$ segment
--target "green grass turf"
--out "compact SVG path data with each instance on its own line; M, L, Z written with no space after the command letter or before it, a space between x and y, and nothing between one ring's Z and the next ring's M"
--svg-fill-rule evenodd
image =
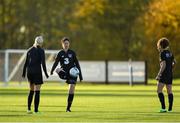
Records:
M177 84L173 87L174 93L174 107L173 112L167 113L158 113L160 105L156 93L156 85L147 85L149 86L141 85L136 85L132 87L125 85L120 85L86 84L77 84L76 88L76 92L73 105L72 106L72 112L69 113L65 112L66 107L67 93L68 86L66 84L58 83L46 83L42 86L40 107L39 110L43 113L38 115L30 114L26 113L27 106L26 105L27 102L28 86L25 81L21 86L12 83L8 86L4 87L0 83L0 122L127 122L125 121L134 122L171 122L180 121L180 88ZM167 98L167 94L165 93L166 101L166 105L168 101Z

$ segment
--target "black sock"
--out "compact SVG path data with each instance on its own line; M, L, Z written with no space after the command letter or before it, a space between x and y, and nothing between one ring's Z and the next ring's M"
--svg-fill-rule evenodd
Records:
M67 111L68 110L70 110L72 102L73 102L74 94L69 94L68 99Z
M164 108L165 110L165 102L163 93L158 93L159 100L161 104L163 110Z
M36 112L38 112L38 110L40 99L40 91L35 91L35 93L34 106L35 107L34 110Z
M31 110L31 105L34 93L34 91L29 91L28 102L28 110Z
M173 102L173 94L168 94L169 105L169 109L167 110L171 111L172 110Z

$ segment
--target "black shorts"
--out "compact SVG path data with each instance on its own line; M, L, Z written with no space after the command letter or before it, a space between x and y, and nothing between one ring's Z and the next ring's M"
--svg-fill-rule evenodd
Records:
M162 78L161 76L159 82L163 83L164 84L172 84L173 78L171 77L162 76Z
M39 85L39 84L43 84L43 79L42 74L35 74L27 73L27 77L29 82L32 84Z

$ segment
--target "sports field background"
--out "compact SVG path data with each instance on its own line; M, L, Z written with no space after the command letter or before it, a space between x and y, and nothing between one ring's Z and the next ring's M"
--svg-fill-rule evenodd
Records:
M110 85L98 84L88 84L78 83L76 87L76 92L74 102L72 108L72 112L65 112L66 107L67 93L68 86L63 83L53 83L49 82L44 84L42 88L41 95L40 110L42 114L35 115L26 113L26 107L28 90L28 86L26 82L23 82L19 87L19 84L11 82L8 86L4 86L1 82L0 87L0 122L57 122L106 122L117 122L130 121L135 122L139 121L166 122L170 122L180 121L180 86L178 85L180 81L179 79L174 81L175 84L173 88L174 92L174 107L173 112L167 113L158 113L159 108L159 104L158 99L156 93L156 86L154 80L150 80L150 85L134 85L132 88L128 85L121 85L114 84ZM168 101L167 99L167 95L165 92L166 100L166 105Z

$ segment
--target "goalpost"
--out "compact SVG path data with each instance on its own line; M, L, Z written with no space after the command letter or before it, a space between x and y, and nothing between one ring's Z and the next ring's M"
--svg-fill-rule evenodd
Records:
M4 75L1 74L1 78L3 77L3 81L7 83L12 80L19 81L17 80L22 81L21 79L21 75L24 63L26 56L26 54L27 50L10 49L5 50L0 52L1 53L1 57L5 57L4 58L1 58L1 64L3 64L3 59L4 59L4 65L3 67L5 68L1 68L1 71L5 71L3 72L2 72ZM47 61L53 61L56 54L57 52L58 54L59 50L45 50L46 58ZM3 54L5 55L2 55ZM47 63L48 65L48 62Z

